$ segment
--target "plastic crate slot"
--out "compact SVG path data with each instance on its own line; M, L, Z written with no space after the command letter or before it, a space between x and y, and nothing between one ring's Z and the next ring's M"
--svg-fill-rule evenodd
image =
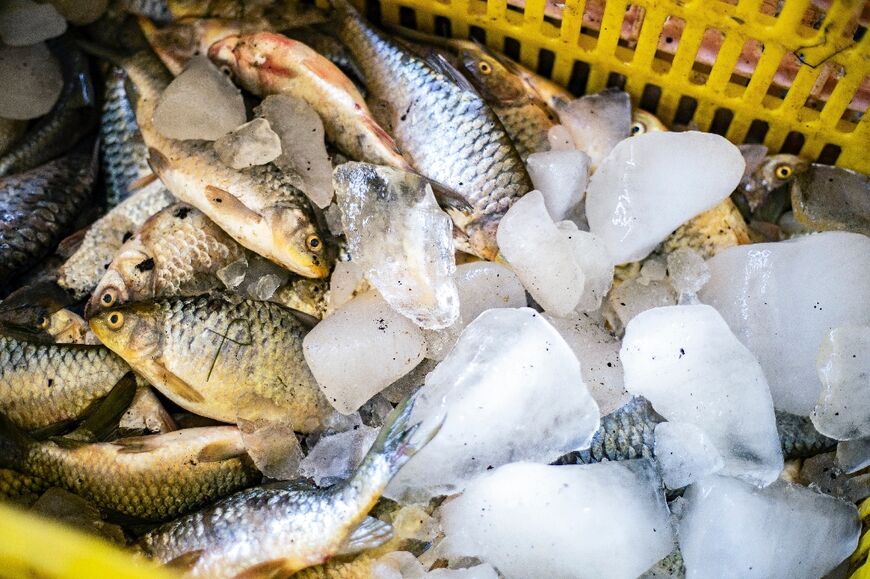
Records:
M688 125L692 120L698 105L697 99L685 95L680 98L673 121L673 125Z
M702 85L706 84L727 37L726 33L718 29L708 27L704 31L700 42L694 56L689 80L695 84Z
M366 0L365 5L365 16L368 20L377 25L382 25L382 9L380 0Z
M404 6L399 6L399 21L401 26L407 28L415 30L417 29L417 25L416 12L412 9L408 7Z
M832 165L836 163L842 151L841 147L832 143L827 143L822 149L817 159L817 162L823 164Z
M652 113L656 113L662 92L659 86L652 84L648 84L644 86L641 98L639 102L639 107Z
M826 102L845 73L845 68L841 65L831 62L826 62L820 69L819 75L816 80L812 88L803 105L806 108L811 110L820 111L824 108Z
M616 72L611 72L608 76L606 87L609 88L615 88L623 91L627 80L625 76Z
M504 39L503 49L503 53L509 58L516 61L520 61L520 43L517 39L506 36Z
M751 144L762 144L764 141L770 127L768 122L758 119L754 119L750 125L743 142Z
M451 21L447 17L439 15L435 17L434 22L434 34L438 36L449 38L452 37L452 25Z
M801 133L797 131L790 131L787 135L781 147L779 152L789 154L798 155L803 147L805 142L805 136Z
M856 43L860 42L864 37L865 33L866 35L867 27L860 24L856 24L856 27L852 36L853 41Z
M732 110L725 108L717 108L714 114L712 121L708 130L709 132L718 134L724 136L728 130L734 117L734 113Z
M572 69L567 86L568 90L573 94L578 96L585 94L585 91L587 84L590 71L590 65L583 61L575 60Z
M482 44L486 44L486 32L483 28L476 26L469 26L469 38L477 41Z
M547 78L551 78L555 61L555 53L550 50L542 48L539 52L538 57L538 62L536 70L536 73Z

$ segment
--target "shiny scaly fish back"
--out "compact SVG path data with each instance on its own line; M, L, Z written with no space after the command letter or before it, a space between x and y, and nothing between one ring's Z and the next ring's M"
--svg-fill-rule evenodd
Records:
M310 315L318 319L323 319L328 306L329 284L328 280L314 280L300 277L291 280L277 289L269 301L275 302L284 306Z
M783 454L786 459L807 458L832 450L836 447L837 441L827 437L818 432L808 416L800 416L777 410L776 411L777 430L780 438Z
M181 430L158 435L126 438L107 443L82 443L61 439L37 442L3 419L0 423L0 447L5 451L0 463L75 493L101 507L146 521L164 521L181 515L258 482L261 476L246 453L239 430L231 426L205 427Z
M207 296L167 299L151 303L132 304L98 314L90 319L91 327L103 343L116 352L161 392L189 411L218 420L234 423L240 418L251 420L276 413L293 424L295 430L305 432L317 430L332 408L322 394L303 357L302 342L306 330L292 312L275 303L246 300L213 293Z
M497 253L495 234L498 222L514 200L531 190L532 186L524 165L496 115L474 91L455 82L375 30L344 0L335 0L340 36L351 50L364 73L372 96L389 105L390 126L401 150L421 174L460 194L473 207L469 215L453 215L468 236L471 249L480 256L493 259Z
M0 334L0 411L23 429L32 429L78 418L97 400L105 396L125 373L129 371L128 364L105 347L61 344L39 344L9 335Z
M13 470L0 468L0 500L6 501L10 501L24 505L31 505L38 499L41 494L51 486L50 482L32 476L23 474Z
M351 479L327 489L319 489L292 482L281 482L240 492L207 509L170 523L144 536L139 545L146 553L163 562L181 558L192 562L191 576L232 577L246 571L252 576L287 576L301 569L322 563L336 555L357 553L380 545L391 539L392 529L388 524L366 517L391 479L406 462L436 434L440 424L429 427L426 431L417 432L419 425L408 424L414 402L409 401L397 408L385 424L378 438Z

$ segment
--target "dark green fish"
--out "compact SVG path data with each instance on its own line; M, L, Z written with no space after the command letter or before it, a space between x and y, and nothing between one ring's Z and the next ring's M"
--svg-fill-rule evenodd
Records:
M48 41L49 46L60 61L64 80L64 87L58 100L50 112L43 118L18 141L9 153L0 158L0 176L20 173L34 168L70 150L96 124L97 114L93 88L91 82L87 59L70 38L66 36ZM10 86L4 90L13 90Z
M0 296L14 284L15 276L36 265L54 250L60 240L70 233L76 219L90 200L96 172L94 156L90 150L85 151L82 146L77 151L24 173L0 178Z

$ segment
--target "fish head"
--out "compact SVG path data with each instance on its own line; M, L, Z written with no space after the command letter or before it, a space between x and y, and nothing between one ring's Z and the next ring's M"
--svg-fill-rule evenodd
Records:
M789 154L780 154L767 157L761 164L757 171L756 176L766 190L771 191L782 185L791 181L800 174L806 171L809 166L809 162L797 156Z
M652 132L662 132L668 130L666 126L653 114L641 109L635 109L632 114L631 136L636 136Z
M459 58L465 75L483 98L489 102L495 101L504 105L523 102L528 99L527 93L522 79L512 72L483 45L466 41L459 46Z
M277 262L303 276L313 278L323 278L329 276L330 264L330 252L323 237L309 215L299 208L280 206L267 209L265 214L272 232L273 256Z
M206 54L212 44L226 37L239 34L248 24L239 20L216 18L185 18L158 28L149 19L140 17L139 24L144 36L149 44L173 75L178 75L193 57Z
M126 305L100 312L89 319L89 325L101 343L131 363L151 360L161 352L164 322L161 308L157 304L143 302Z
M494 220L478 223L472 223L467 226L466 231L470 248L473 254L478 256L486 260L493 261L497 258L499 251L496 240L496 234L498 222Z
M155 274L154 261L143 244L138 238L134 237L125 244L112 262L95 289L85 307L85 314L88 318L102 311L133 301L138 301L153 298L155 286L154 282Z

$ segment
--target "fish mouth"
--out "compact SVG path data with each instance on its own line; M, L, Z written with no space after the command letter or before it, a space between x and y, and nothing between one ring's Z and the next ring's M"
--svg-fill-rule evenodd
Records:
M466 233L468 237L470 247L474 254L483 259L490 261L495 261L499 254L499 249L496 240L496 233L498 226L498 221L494 220L488 220L483 222L469 224L466 228Z
M231 69L237 61L235 52L240 39L239 35L232 35L219 39L211 45L208 50L208 56L211 61L219 67L225 66Z

